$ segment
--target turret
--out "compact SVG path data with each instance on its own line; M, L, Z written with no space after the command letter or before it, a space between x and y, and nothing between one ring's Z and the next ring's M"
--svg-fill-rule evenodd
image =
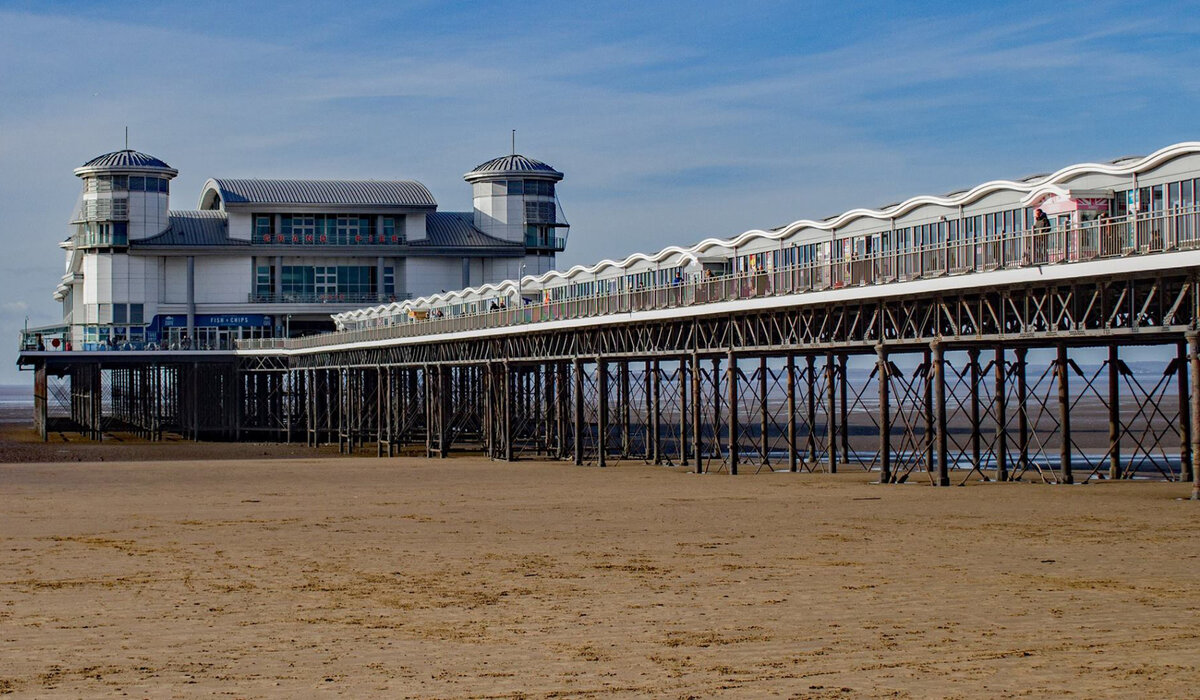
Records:
M564 178L563 173L544 163L515 153L488 161L463 176L473 187L474 225L483 232L500 239L524 242L530 262L542 261L528 268L527 273L540 272L547 264L552 265L554 253L564 251L568 225L560 210L555 190L556 184Z
M72 224L74 228L73 237L76 248L119 248L127 246L130 240L137 240L158 234L169 226L169 183L179 172L162 161L147 154L125 149L96 157L73 171L83 182L83 189Z

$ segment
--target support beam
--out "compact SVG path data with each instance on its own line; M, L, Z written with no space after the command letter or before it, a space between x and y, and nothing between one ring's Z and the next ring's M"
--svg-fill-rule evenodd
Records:
M1008 481L1008 459L1007 407L1006 384L1007 370L1004 348L998 346L995 351L994 370L995 383L994 396L996 427L994 452L996 465L996 480L1000 482Z
M789 471L798 472L797 433L796 416L795 357L794 353L789 353L787 357L786 378L787 406L788 417L787 428L787 444Z
M1109 478L1115 480L1123 476L1121 460L1120 380L1119 361L1119 351L1117 343L1112 343L1108 348L1107 374L1108 380L1108 430L1109 452Z
M1070 368L1068 364L1067 348L1065 344L1059 343L1057 349L1058 394L1061 437L1060 452L1060 468L1063 481L1067 484L1073 484L1071 429L1069 382Z
M698 354L694 353L691 355L692 417L691 423L693 446L693 458L695 462L695 473L702 473L704 469L704 461L702 423L702 374L700 370L700 362Z
M1029 427L1027 375L1027 348L1019 346L1016 350L1016 364L1018 424L1018 473L1022 473L1029 468Z
M980 368L979 363L980 353L979 349L974 347L968 350L970 391L969 406L971 434L970 438L972 469L977 470L982 474L982 436L980 412Z
M598 356L596 361L597 369L597 462L600 467L606 467L607 449L607 436L609 419L608 412L609 388L608 367L607 360Z
M1181 341L1176 344L1176 372L1177 398L1179 413L1178 429L1180 441L1180 480L1187 482L1193 480L1192 463L1190 407L1188 397L1188 360L1187 345L1185 341Z
M930 346L932 356L933 398L935 418L935 429L936 443L935 447L937 472L936 485L941 486L950 486L949 464L945 369L944 347L941 341L935 339Z
M838 413L837 400L837 373L834 354L830 351L826 356L825 372L826 376L827 402L827 428L826 432L827 454L827 465L828 473L836 473L838 464L838 424L837 417Z
M728 409L728 446L730 475L737 475L739 459L739 404L738 393L739 385L737 371L737 359L733 352L729 351L727 355Z
M583 374L583 364L581 358L577 357L572 359L574 387L573 436L573 452L574 464L578 466L584 463L583 429L584 419Z
M877 362L877 378L879 390L879 417L880 483L887 484L893 481L891 465L891 418L890 395L890 371L887 346L880 344L876 346Z
M1191 452L1193 460L1192 467L1193 480L1192 485L1191 500L1200 502L1200 465L1196 465L1196 460L1200 455L1200 333L1192 331L1186 334L1187 341L1189 346L1189 359L1191 378L1191 398L1190 403L1191 437L1192 441Z

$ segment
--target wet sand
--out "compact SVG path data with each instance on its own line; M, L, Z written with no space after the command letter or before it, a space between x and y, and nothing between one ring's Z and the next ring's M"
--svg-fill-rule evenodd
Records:
M505 464L473 459L307 459L0 465L0 691L20 697L587 697L819 697L1190 696L1200 684L1197 579L1200 568L1199 511L1184 483L1096 483L1084 486L986 484L940 490L922 485L875 487L865 474L704 475L626 463L605 469L532 462Z

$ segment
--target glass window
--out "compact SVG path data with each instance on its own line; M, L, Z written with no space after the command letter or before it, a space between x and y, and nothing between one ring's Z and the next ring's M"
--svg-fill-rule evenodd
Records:
M145 191L145 177L141 176L129 176L129 189L132 191Z
M112 176L112 189L115 191L122 191L128 189L128 177L123 175Z
M525 193L524 182L519 180L508 181L508 195L520 195Z
M113 323L118 324L124 324L128 322L128 308L126 304L113 304Z
M169 193L169 180L165 178L158 178L158 187L157 191L164 194Z
M129 315L128 322L131 324L141 324L145 323L144 318L144 305L140 303L129 304Z

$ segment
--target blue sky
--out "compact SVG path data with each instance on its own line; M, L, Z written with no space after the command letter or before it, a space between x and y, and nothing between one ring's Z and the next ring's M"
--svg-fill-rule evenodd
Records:
M1072 163L1149 152L1174 142L1200 138L1200 7L1195 3L903 3L713 2L571 3L389 2L382 3L0 2L0 236L7 254L0 263L0 382L28 381L14 369L16 332L28 314L31 324L57 321L60 313L50 296L63 265L59 242L80 187L70 170L91 157L121 147L126 124L132 147L157 155L181 171L173 186L173 208L192 208L207 177L414 178L427 184L445 210L469 209L470 191L460 176L475 165L509 150L509 129L518 129L517 149L567 173L558 193L573 230L561 265L584 263L809 218L1061 167Z

